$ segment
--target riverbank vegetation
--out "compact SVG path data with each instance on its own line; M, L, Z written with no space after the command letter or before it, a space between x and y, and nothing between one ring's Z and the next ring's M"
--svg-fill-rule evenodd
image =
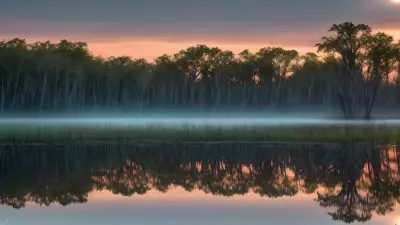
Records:
M0 144L47 144L52 143L61 144L82 142L85 143L92 143L99 142L108 143L173 142L276 142L308 142L331 143L342 141L351 141L355 143L365 141L400 141L400 126L376 125L346 125L324 126L313 125L303 126L247 126L243 125L223 126L190 125L178 126L145 125L141 126L115 126L111 125L107 126L95 125L26 125L3 126L0 127Z

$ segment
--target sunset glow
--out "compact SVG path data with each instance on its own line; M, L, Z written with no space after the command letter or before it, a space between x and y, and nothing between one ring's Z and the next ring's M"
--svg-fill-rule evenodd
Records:
M200 44L205 44L211 47L217 47L226 50L230 50L237 53L247 49L251 52L255 52L264 47L282 47L288 49L295 49L301 54L316 51L315 44L324 33L323 31L319 32L301 33L294 35L289 31L286 31L281 34L270 35L266 34L258 37L247 36L237 37L228 37L224 35L216 36L203 37L182 36L176 39L162 34L152 37L139 37L114 34L116 36L108 36L104 34L96 37L83 34L82 35L76 34L65 36L52 34L47 36L39 35L34 35L26 32L20 32L6 35L5 39L11 39L15 37L20 37L25 39L30 43L49 40L53 42L57 42L63 39L67 39L73 41L83 41L88 43L89 50L95 55L104 57L119 56L130 56L133 58L143 58L151 62L157 57L163 54L173 54L178 52L183 49ZM400 29L394 28L389 28L377 26L373 28L378 31L383 32L393 36L396 40L400 40ZM286 35L291 37L284 37Z
M98 0L15 0L0 5L0 165L0 225L61 225L82 224L93 225L128 224L165 225L239 225L248 224L345 225L400 225L400 25L400 0L271 0L174 0L120 1Z

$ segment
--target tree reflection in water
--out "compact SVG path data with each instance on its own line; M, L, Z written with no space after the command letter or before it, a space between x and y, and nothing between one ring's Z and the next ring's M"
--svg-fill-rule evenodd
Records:
M198 190L215 195L227 196L240 195L253 191L262 197L275 198L286 196L293 196L299 193L316 194L316 200L320 206L329 208L332 219L350 223L356 221L369 221L374 213L383 215L392 211L395 205L400 203L400 150L392 145L377 148L371 143L355 147L350 143L340 143L338 148L308 147L269 147L258 144L190 144L130 145L112 145L27 146L1 147L0 152L1 163L0 172L0 203L16 208L24 207L28 201L47 206L53 203L58 203L64 206L75 203L85 203L90 192L96 190L109 190L116 194L128 195L143 194L152 189L167 192L172 186L179 186L188 191Z

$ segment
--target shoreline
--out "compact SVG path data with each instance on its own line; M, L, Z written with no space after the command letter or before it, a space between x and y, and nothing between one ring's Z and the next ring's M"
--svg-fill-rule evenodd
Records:
M328 143L346 141L350 141L354 143L368 141L381 142L400 141L400 125L349 125L323 126L325 125L289 126L241 125L221 126L193 125L172 126L152 125L133 126L127 125L123 126L107 125L61 125L38 124L32 125L22 124L4 125L0 125L0 144L48 143L89 142L116 142L120 143L139 142L253 142L309 142Z

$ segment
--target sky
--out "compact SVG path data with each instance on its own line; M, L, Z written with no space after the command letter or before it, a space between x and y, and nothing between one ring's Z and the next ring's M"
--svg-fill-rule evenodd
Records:
M165 53L170 54L177 52L181 49L198 44L206 44L213 47L218 47L236 52L246 49L255 51L263 47L279 46L297 50L302 53L315 50L314 46L326 32L332 24L349 21L368 24L375 30L384 31L400 39L400 3L394 3L394 0L228 0L116 0L112 1L108 0L2 0L0 11L0 39L10 39L16 37L25 38L28 42L43 41L47 40L56 41L63 39L88 42L89 47L93 54L106 57L128 55L134 58L144 58L151 61L155 57Z

